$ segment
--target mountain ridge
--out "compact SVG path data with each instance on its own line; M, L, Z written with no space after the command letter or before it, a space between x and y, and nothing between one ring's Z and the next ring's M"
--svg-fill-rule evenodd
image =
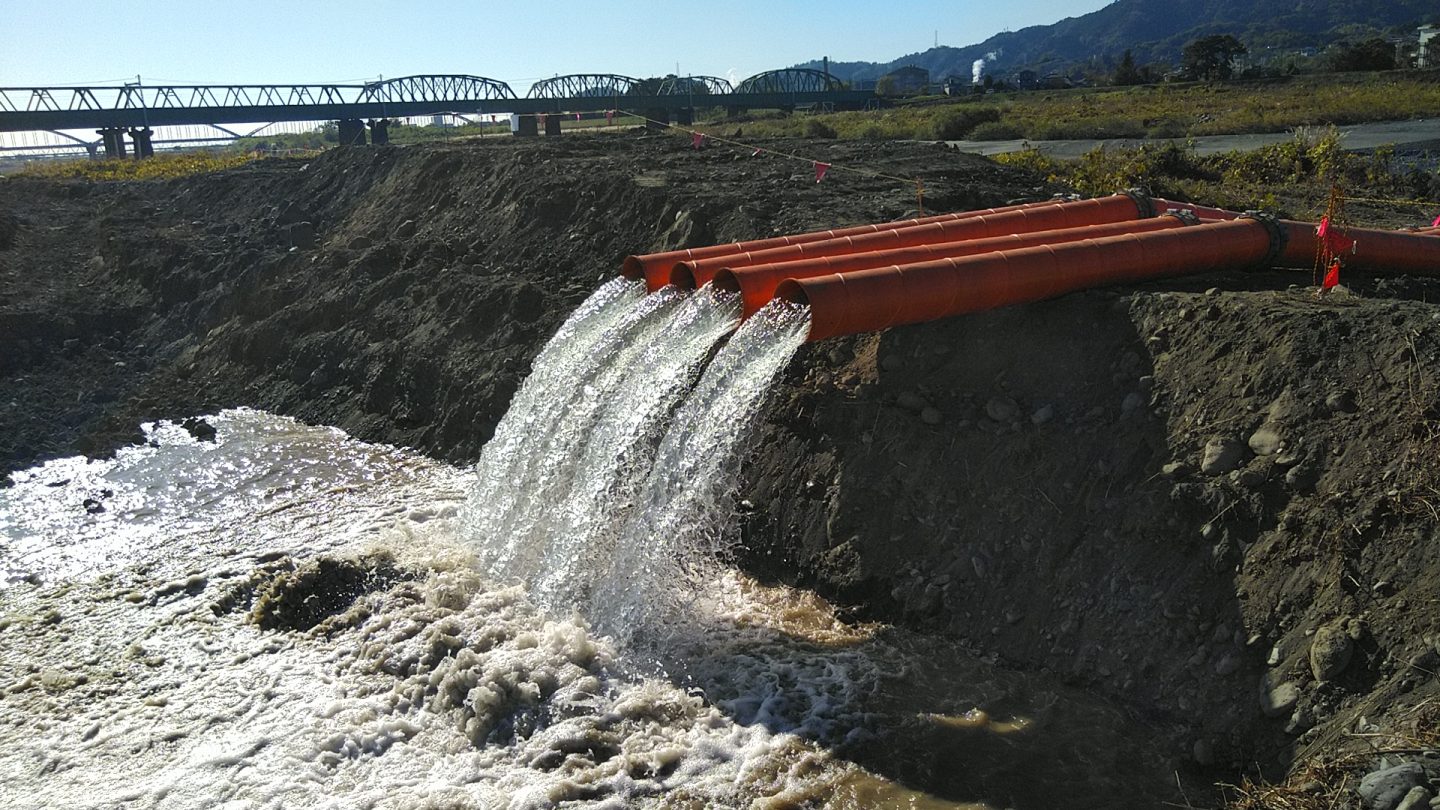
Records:
M1318 48L1342 38L1357 39L1410 32L1423 21L1440 22L1433 0L1290 0L1284 3L1261 0L1192 0L1186 3L1156 3L1151 0L1117 0L1097 11L1051 23L997 34L979 43L962 47L940 46L885 62L829 62L830 73L845 81L874 80L899 67L913 65L928 69L933 80L949 76L971 76L974 63L993 55L984 70L1005 72L1028 68L1043 72L1062 72L1083 65L1114 65L1124 50L1131 50L1137 63L1177 62L1183 45L1198 37L1213 34L1233 34L1258 55L1270 49L1292 50ZM796 67L820 68L823 62L814 59Z

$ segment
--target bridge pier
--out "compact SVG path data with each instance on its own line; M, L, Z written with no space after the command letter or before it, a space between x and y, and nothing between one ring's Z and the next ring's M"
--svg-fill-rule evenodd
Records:
M133 142L135 158L140 159L152 157L154 153L152 142L153 130L147 126L139 128L130 128L129 133Z
M645 127L652 130L663 129L671 120L670 110L667 108L652 108L644 110L642 114L646 118Z
M366 145L365 124L359 119L340 119L338 123L338 139L340 145Z
M538 122L538 116L531 114L520 114L514 116L515 124L513 134L518 137L538 137L539 133Z
M558 136L562 134L561 122L563 117L558 113L555 114L549 114L544 116L544 131L546 136Z
M111 159L125 158L126 154L126 149L124 141L124 129L119 127L107 127L95 131L101 136L106 158Z
M694 122L694 108L681 108L676 111L675 121L678 125L685 126L691 126Z
M370 129L371 143L375 145L389 145L388 127L392 122L388 119L382 119L370 120L366 123Z

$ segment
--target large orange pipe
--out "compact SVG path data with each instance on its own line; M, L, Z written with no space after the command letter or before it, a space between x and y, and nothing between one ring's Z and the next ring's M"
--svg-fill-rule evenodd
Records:
M1152 198L1154 209L1157 213L1164 213L1168 210L1174 210L1181 211L1188 210L1194 213L1200 220L1215 221L1223 221L1236 219L1245 216L1241 213L1219 208L1197 205L1192 203L1176 202L1161 198Z
M816 257L863 253L928 244L955 242L1013 234L1103 224L1149 218L1152 214L1148 198L1119 194L1102 198L1063 203L872 233L755 251L746 251L713 258L693 260L679 263L694 279L709 278L721 269L743 267Z
M1272 236L1265 223L1251 219L1209 223L1175 230L1121 235L1057 245L1045 245L951 259L803 279L787 279L778 286L776 297L810 306L812 321L807 339L812 341L1045 299L1096 286L1211 271L1261 262L1271 254Z
M1440 240L1429 234L1361 228L1342 228L1340 234L1354 243L1353 251L1347 250L1341 254L1344 268L1372 272L1400 272L1424 275L1440 275ZM1279 224L1286 236L1284 249L1275 263L1280 266L1303 269L1315 267L1319 244L1317 226L1311 223L1282 220Z
M1130 233L1148 232L1184 227L1188 222L1180 216L1161 216L1151 219L1009 235L960 242L925 245L868 253L824 257L719 270L710 281L718 288L741 292L744 318L752 315L772 299L778 285L787 278L807 278L844 272L976 255L995 251L1016 249L1045 244L1058 244ZM676 286L692 288L705 282L678 266L671 280Z
M988 209L950 213L914 219L759 239L726 244L640 255L627 256L622 263L622 276L633 279L646 278L649 291L654 291L668 283L671 268L678 262L825 240L841 237L914 226L1037 207L1060 204L1052 200Z

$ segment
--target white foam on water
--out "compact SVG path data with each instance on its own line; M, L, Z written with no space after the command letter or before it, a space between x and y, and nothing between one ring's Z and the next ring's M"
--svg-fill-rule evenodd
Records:
M531 376L498 427L495 453L487 446L477 467L477 483L464 515L479 556L494 577L525 583L533 598L550 608L590 614L589 596L610 574L608 564L623 523L634 510L662 434L678 402L688 392L715 343L737 326L740 307L738 296L705 288L688 297L671 286L643 299L619 301L622 311L584 343L552 341L535 363L542 376Z
M527 599L524 588L499 585L478 571L456 516L468 472L260 412L231 410L212 418L219 436L203 446L169 424L152 430L153 445L125 450L113 461L62 460L24 473L0 497L8 531L0 560L29 576L0 594L0 807L551 807L567 801L590 807L673 806L677 802L721 807L815 799L856 770L796 736L733 721L722 708L668 681L630 675L614 646L576 619L555 619ZM291 567L290 558L275 560L277 548L291 552L295 564L388 552L407 576L376 583L312 630L263 629L251 619L251 603ZM97 548L93 519L52 476L84 468L90 480L123 487L107 500L133 506L106 511L143 542L125 544L127 556L96 560L80 574L71 551ZM171 488L183 469L193 482L225 481L231 492ZM58 553L36 556L32 531L48 535ZM369 508L351 508L346 496L362 491ZM144 492L150 508L134 508L129 495ZM184 543L165 544L179 526Z

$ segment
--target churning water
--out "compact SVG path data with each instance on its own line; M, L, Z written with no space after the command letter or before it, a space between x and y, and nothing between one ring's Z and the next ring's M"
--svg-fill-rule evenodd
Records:
M175 424L147 425L147 444L122 450L113 460L63 459L15 474L0 503L0 807L436 808L441 807L980 807L1149 806L1168 798L1169 772L1141 728L1104 706L1038 678L1002 671L945 643L881 626L843 623L814 595L756 584L726 565L740 452L776 379L804 338L805 311L777 304L735 329L738 302L703 291L687 297L616 280L598 290L549 343L473 471L260 412L238 409L207 417L217 436L205 442Z

